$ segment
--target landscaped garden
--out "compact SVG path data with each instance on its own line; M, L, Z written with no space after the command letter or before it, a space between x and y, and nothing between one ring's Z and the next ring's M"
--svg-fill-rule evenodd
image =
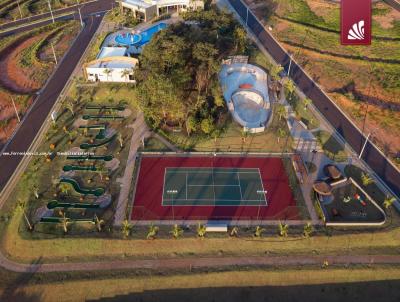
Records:
M3 146L17 125L18 119L15 112L13 102L15 102L15 106L21 119L29 107L36 93L44 84L53 71L56 66L52 49L53 46L58 61L68 49L79 30L79 23L75 21L60 21L53 24L39 27L29 31L3 38L0 48L0 70L2 74L0 81L0 148Z

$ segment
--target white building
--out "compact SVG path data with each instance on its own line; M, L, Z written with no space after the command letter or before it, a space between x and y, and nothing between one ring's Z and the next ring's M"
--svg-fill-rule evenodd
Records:
M193 10L200 9L204 9L204 2L200 0L120 0L120 5L122 10L126 9L132 11L136 18L144 19L145 22L165 13L170 13L184 11L191 9Z
M129 57L127 53L127 49L124 47L103 47L95 60L94 60L83 65L84 73L87 80L93 82L116 82L135 83L134 75L134 71L138 63L138 59Z

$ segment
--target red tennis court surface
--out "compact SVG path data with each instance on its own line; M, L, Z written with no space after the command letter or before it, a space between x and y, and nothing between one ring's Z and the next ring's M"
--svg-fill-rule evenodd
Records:
M227 157L213 156L205 157L193 156L189 157L169 156L160 157L152 156L142 156L131 215L131 220L253 220L258 219L262 220L299 219L299 210L289 185L289 181L281 158L273 157L268 158L258 157ZM266 192L265 197L268 204L252 205L189 205L166 205L162 203L166 168L256 168L260 171L261 181Z

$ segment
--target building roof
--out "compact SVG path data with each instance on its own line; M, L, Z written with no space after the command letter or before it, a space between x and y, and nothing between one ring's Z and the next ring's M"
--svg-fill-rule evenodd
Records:
M135 6L143 8L147 8L150 7L155 4L155 1L147 0L124 0L122 1L121 1L124 5L129 6Z
M102 47L98 55L97 54L97 59L100 59L110 57L117 57L126 56L127 50L125 47Z

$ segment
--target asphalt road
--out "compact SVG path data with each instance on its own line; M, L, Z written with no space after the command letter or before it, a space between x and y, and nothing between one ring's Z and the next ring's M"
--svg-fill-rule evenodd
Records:
M97 14L97 12L103 12L111 7L112 1L107 0L103 0L92 4L90 7L85 7L84 12L84 17L85 27L78 36L70 50L64 57L55 72L34 102L29 112L25 117L19 128L8 144L0 157L0 193L5 186L7 182L11 177L23 157L22 155L3 155L7 152L22 152L27 151L61 92L79 61L91 39L99 26L104 15L104 13Z
M291 63L290 76L299 88L308 98L312 99L315 106L351 147L359 154L365 141L364 137L360 131L346 116L329 98L315 82L305 74L303 70L294 62ZM258 38L265 48L276 61L284 67L286 72L288 72L290 57L279 44L256 19L253 15L249 13L247 18L246 10L243 4L240 0L228 0L242 18L244 20L248 19L247 23L249 27ZM387 185L399 198L400 196L400 173L386 157L378 150L376 146L368 142L363 153L362 158L371 168Z

